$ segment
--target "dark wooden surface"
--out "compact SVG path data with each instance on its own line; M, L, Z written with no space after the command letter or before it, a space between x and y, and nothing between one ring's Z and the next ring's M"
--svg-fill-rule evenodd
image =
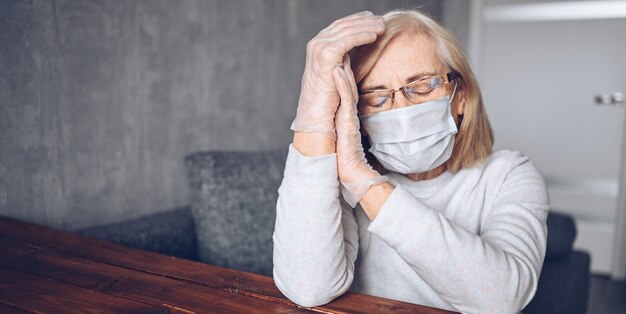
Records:
M0 216L0 313L56 312L79 313L94 312L137 313L309 313L451 313L446 311L399 301L352 293L348 293L323 306L312 308L303 308L289 301L275 286L272 278L252 273L244 272L134 249L36 225Z

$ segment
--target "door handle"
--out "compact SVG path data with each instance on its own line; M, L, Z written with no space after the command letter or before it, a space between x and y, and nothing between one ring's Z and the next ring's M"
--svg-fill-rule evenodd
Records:
M595 96L595 103L598 105L604 105L623 106L624 104L624 94L621 92L616 92L612 94L599 94Z
M624 104L624 94L621 92L616 92L612 95L611 99L611 103L614 105L623 106Z

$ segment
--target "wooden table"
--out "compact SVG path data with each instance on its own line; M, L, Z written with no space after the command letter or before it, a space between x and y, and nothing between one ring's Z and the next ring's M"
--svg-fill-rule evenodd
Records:
M348 293L326 305L313 308L300 307L283 296L275 286L272 278L252 273L238 271L131 248L0 216L0 313L57 312L174 313L308 313L314 312L329 313L451 313L443 310L382 298L359 294Z

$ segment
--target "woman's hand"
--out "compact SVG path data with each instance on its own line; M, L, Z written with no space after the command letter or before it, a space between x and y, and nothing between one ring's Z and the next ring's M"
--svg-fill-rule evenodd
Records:
M357 116L357 109L358 93L353 74L351 70L348 54L344 55L343 68L338 66L334 68L333 78L336 84L340 100L340 105L337 111L335 120L337 137L336 142L338 173L340 181L342 184L342 191L344 198L350 206L354 208L371 186L381 184L388 181L386 176L382 176L367 163L361 142L361 135L359 131L359 120Z
M307 52L305 68L301 84L301 90L296 117L291 126L292 130L302 132L317 132L334 141L336 137L334 118L339 104L339 98L333 77L333 71L337 66L341 66L343 57L352 48L375 41L378 35L384 31L384 23L382 17L373 15L367 11L354 14L335 21L316 35L307 45Z

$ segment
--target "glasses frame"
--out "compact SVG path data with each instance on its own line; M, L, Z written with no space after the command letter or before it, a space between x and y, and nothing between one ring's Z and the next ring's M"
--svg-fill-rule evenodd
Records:
M407 83L407 84L396 89L379 89L367 91L359 94L359 98L364 95L376 92L391 92L391 101L393 105L395 98L395 93L398 91L402 91L403 96L409 101L411 101L408 96L406 90L408 86L413 84L433 77L440 76L444 77L447 80L441 85L449 83L458 78L460 78L460 74L454 70L452 70L444 75L434 75L427 78L423 78Z

